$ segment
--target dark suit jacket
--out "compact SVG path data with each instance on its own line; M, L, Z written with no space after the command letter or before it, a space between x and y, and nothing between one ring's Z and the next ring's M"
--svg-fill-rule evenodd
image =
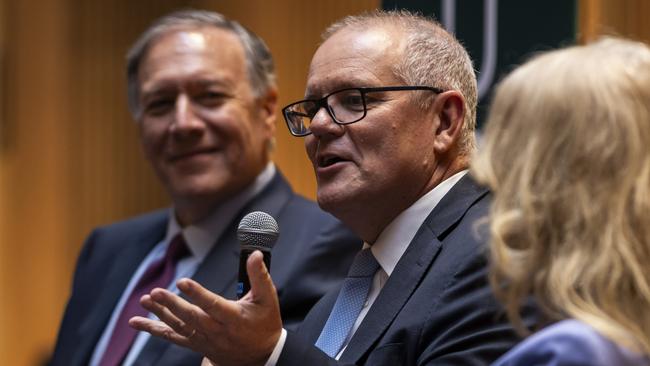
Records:
M212 291L234 300L239 261L239 244L236 237L237 224L245 214L257 210L269 213L277 220L280 228L280 236L272 251L271 273L278 291L283 319L289 325L297 325L316 301L325 293L335 287L345 275L355 253L361 246L361 241L355 237L333 217L321 211L316 204L293 193L289 185L278 172L267 187L242 209L216 243L198 269L193 278ZM81 251L74 278L72 293L65 312L51 364L57 366L87 365L114 308L134 272L148 253L165 235L168 219L168 210L148 214L94 230ZM138 365L200 365L201 355L152 336L136 361Z
M487 225L477 226L475 222L487 215L489 202L488 191L477 185L469 176L465 176L449 191L425 221L405 252L338 362L328 357L313 345L317 339L329 315L338 294L338 289L326 295L310 312L297 333L289 332L278 365L326 365L331 364L388 365L485 365L496 359L514 345L518 340L493 298L486 280L486 261L485 257Z

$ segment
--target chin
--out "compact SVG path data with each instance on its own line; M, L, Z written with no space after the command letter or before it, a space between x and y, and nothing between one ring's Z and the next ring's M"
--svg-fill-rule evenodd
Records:
M333 215L338 218L340 213L346 211L346 206L354 202L354 195L344 190L342 191L335 191L322 189L318 189L317 194L317 201L321 209Z
M213 197L222 195L229 190L228 183L222 180L206 179L195 179L199 177L194 177L194 179L188 178L175 182L170 185L170 190L173 196L184 197L190 199L209 199Z

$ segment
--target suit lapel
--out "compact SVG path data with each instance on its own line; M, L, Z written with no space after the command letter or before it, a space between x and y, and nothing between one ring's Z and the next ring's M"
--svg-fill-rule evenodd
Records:
M376 300L349 343L341 357L341 361L345 362L356 363L365 355L382 336L418 287L422 279L434 262L436 257L443 245L441 241L474 203L487 193L486 189L478 186L467 174L447 193L427 218L403 255Z
M425 225L429 226L436 235L441 241L454 226L464 215L470 207L479 200L488 194L488 189L480 185L467 173L443 198L425 221Z
M381 336L389 326L416 289L442 245L428 228L422 227L398 263L390 277L365 318L350 341L342 356L340 361L355 363L364 355Z
M129 238L127 242L122 244L122 249L114 254L115 258L119 258L110 269L103 283L98 283L97 286L101 289L94 309L79 326L79 330L81 342L78 347L72 365L79 365L86 364L85 360L89 360L91 354L107 324L115 306L127 285L132 275L150 250L164 237L167 219L166 215L163 220L157 221L140 235Z
M282 176L277 172L271 182L238 213L221 236L217 241L193 277L197 281L212 291L230 299L235 299L235 285L239 264L239 243L237 237L237 228L242 217L253 211L263 211L277 218L281 210L286 204L291 196L292 191Z

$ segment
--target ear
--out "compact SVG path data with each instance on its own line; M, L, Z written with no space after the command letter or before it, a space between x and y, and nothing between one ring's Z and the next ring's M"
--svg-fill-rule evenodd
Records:
M270 133L270 137L273 137L275 133L276 109L277 109L278 93L277 88L273 87L270 87L263 96L259 97L260 109L260 118L267 129Z
M435 134L434 149L437 154L445 153L457 146L458 142L460 138L465 116L464 98L460 92L453 90L441 93L434 101L433 109L437 116L439 121Z

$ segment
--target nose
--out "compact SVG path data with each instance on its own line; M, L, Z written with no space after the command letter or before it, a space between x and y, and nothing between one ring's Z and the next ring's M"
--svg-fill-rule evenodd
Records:
M310 126L310 130L315 137L319 137L329 135L338 136L343 134L345 127L335 122L329 111L326 106L322 106L314 116L311 121Z
M185 94L179 94L176 100L174 112L174 118L171 127L174 133L183 135L196 133L201 131L205 126L201 118L196 113L189 97Z

